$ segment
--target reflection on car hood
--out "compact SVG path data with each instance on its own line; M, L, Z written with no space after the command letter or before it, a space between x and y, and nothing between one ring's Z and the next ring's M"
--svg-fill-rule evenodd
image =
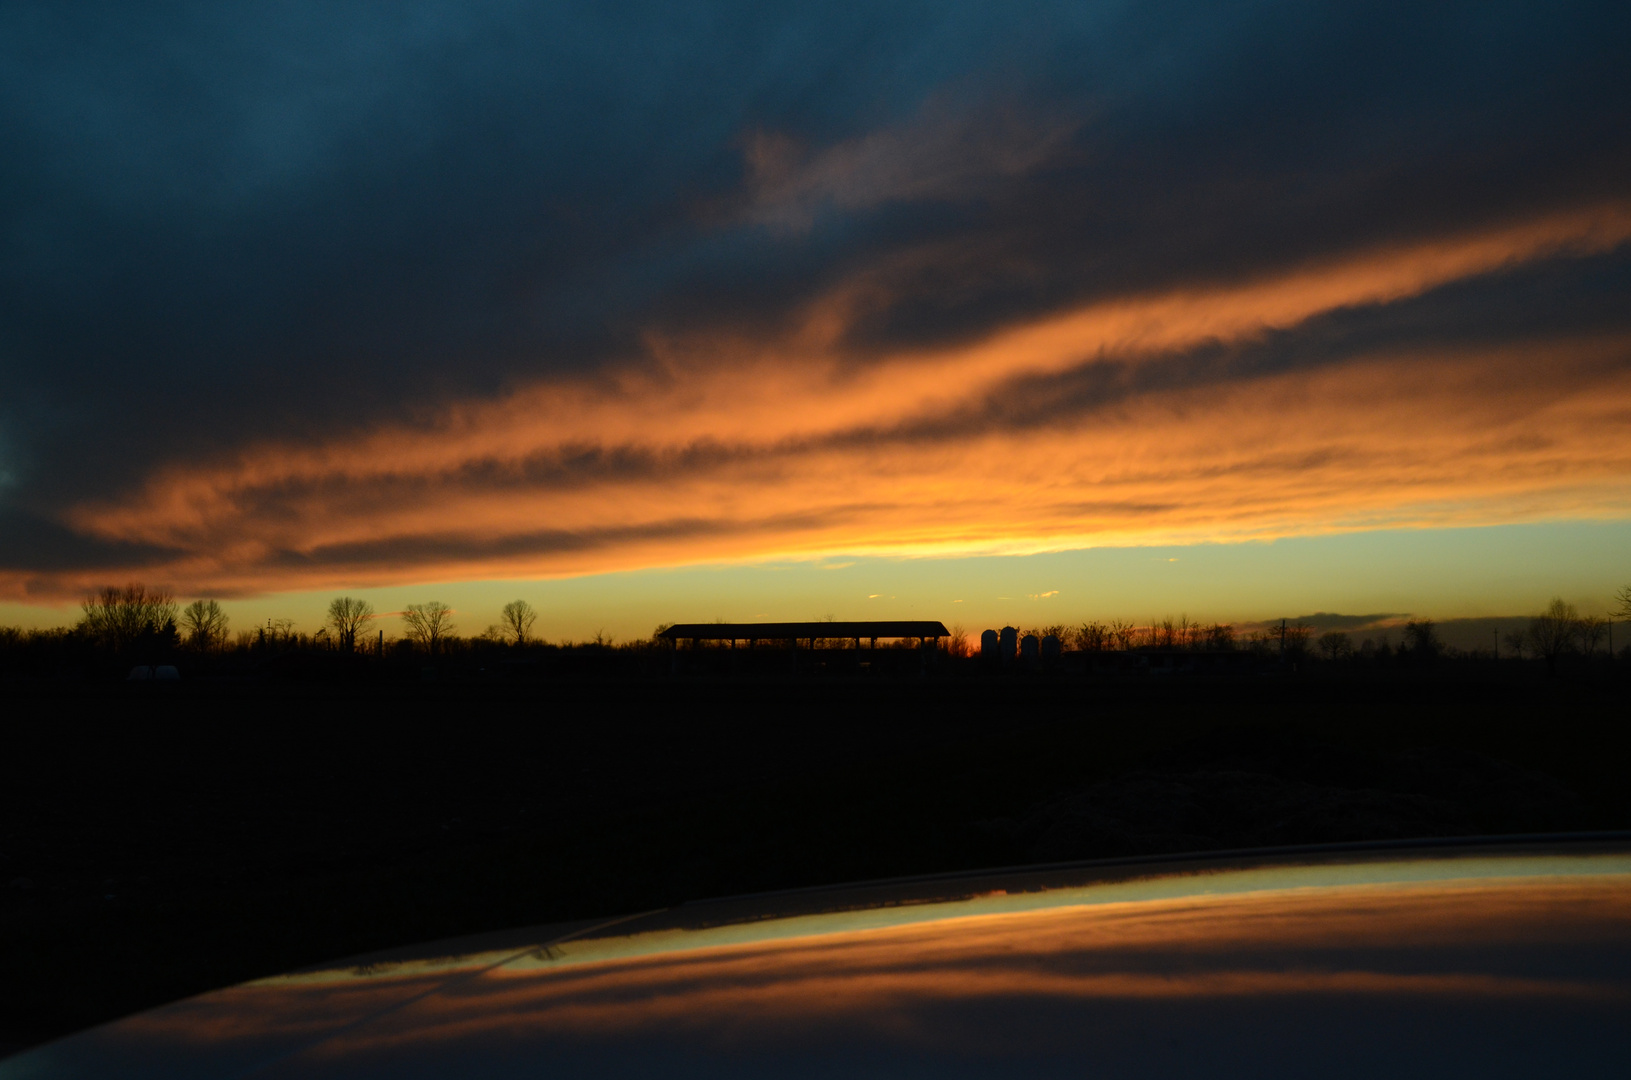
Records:
M1617 1075L1631 1057L1631 845L1605 840L1564 844L1221 857L1132 866L1082 866L739 898L594 924L546 927L386 953L245 984L146 1012L0 1062L0 1077L130 1077L849 1076L1477 1075Z

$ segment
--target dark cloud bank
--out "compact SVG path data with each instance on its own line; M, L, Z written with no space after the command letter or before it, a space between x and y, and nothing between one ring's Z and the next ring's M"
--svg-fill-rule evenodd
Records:
M1631 12L1611 4L1219 4L615 5L577 11L467 2L293 3L229 10L213 4L113 5L7 4L0 14L0 566L18 572L162 560L163 550L113 550L63 529L61 512L82 499L114 497L169 461L204 459L257 439L326 439L382 421L421 419L448 398L490 396L539 377L639 358L647 331L775 330L834 284L871 274L882 296L846 330L851 354L967 338L1008 321L1091 300L1283 269L1347 251L1488 227L1631 192ZM1631 330L1631 258L1614 253L1463 282L1401 304L1337 313L1247 347L1203 348L1138 373L1139 385L1222 381L1404 343L1459 343ZM1137 390L1133 376L1104 368L1013 394L956 427L1055 422Z

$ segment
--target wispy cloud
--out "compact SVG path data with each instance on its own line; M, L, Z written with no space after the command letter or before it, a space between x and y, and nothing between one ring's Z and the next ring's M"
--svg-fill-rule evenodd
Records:
M749 192L745 220L789 230L809 230L819 213L864 210L891 203L973 199L994 182L1024 175L1067 149L1073 134L1085 123L1080 115L1045 121L1025 111L984 109L972 112L939 100L930 102L914 120L811 151L790 135L756 131L747 141L744 155L749 173Z
M1285 621L1294 624L1300 624L1322 631L1356 631L1401 625L1409 616L1399 613L1379 613L1354 615L1324 612L1317 612L1311 615L1288 617ZM1282 620L1273 619L1262 622L1242 624L1240 629L1261 629L1279 626Z

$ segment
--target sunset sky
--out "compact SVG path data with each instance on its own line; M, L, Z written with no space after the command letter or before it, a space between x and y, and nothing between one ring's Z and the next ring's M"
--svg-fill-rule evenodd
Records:
M330 596L365 595L383 612L432 598L454 605L462 632L480 632L509 598L533 601L546 636L645 635L660 621L920 617L977 627L1168 615L1246 622L1321 612L1364 618L1520 615L1559 595L1600 614L1631 571L1631 7L1585 3L542 4L327 0L263 5L7 3L0 22L0 623L68 623L88 588L131 580L224 601L238 629L282 615L313 631Z

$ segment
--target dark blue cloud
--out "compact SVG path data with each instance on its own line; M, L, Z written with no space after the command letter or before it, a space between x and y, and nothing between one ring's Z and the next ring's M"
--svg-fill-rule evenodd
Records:
M1254 273L1381 242L1438 234L1623 194L1631 180L1631 14L1607 4L933 3L890 5L399 3L322 2L227 8L214 4L8 4L0 15L0 439L0 496L12 514L43 522L75 499L118 491L163 462L262 438L309 439L556 372L630 358L650 327L774 326L824 290L866 269L889 265L890 297L849 331L855 352L976 334L1000 322L1092 298ZM1477 333L1482 311L1522 335L1574 304L1590 324L1623 323L1624 262L1608 258L1577 269L1556 304L1458 294L1445 324L1401 314L1397 333ZM754 139L780 138L792 188L752 169ZM821 164L847 152L863 163L843 187L819 182ZM1277 363L1317 357L1271 343Z

